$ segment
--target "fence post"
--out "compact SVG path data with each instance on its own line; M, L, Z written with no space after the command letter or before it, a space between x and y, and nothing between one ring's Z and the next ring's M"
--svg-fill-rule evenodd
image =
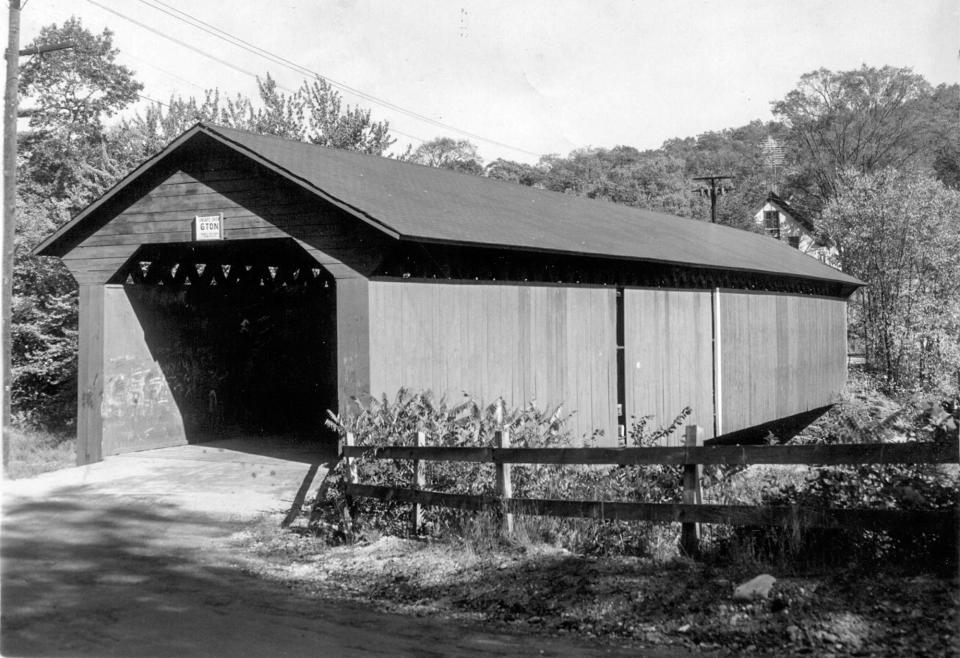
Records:
M511 465L507 463L495 462L496 474L495 493L499 501L502 523L502 530L505 535L512 535L514 528L514 518L512 513L508 512L508 501L512 496ZM495 431L495 448L510 448L509 430L500 429Z
M354 503L352 495L345 494L345 504L341 511L343 525L349 541L352 541L353 529ZM355 460L341 450L341 453L345 462L346 470L346 475L348 484L358 484L358 479L357 468ZM344 446L351 447L355 445L355 438L352 432L347 432L344 441Z
M345 455L344 458L346 462L348 481L351 484L358 484L358 479L357 468L356 463L349 455ZM349 447L355 446L355 435L351 432L346 432L345 445Z
M424 463L422 460L416 459L413 464L414 468L414 489L418 491L424 489L426 483ZM421 530L423 519L423 511L420 503L414 503L412 511L412 528L414 535L418 535ZM424 447L426 444L426 436L424 432L418 431L416 437L416 447Z
M683 477L683 504L701 504L702 494L700 480L701 465L688 463L684 466ZM700 524L691 522L683 522L681 533L681 549L688 555L694 557L699 556ZM685 429L685 447L695 447L703 445L704 429L697 425L688 425Z

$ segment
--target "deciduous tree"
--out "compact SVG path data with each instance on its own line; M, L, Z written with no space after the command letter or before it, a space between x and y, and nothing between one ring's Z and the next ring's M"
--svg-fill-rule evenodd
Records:
M82 195L84 173L102 168L104 121L135 101L142 86L134 77L133 71L115 61L119 51L113 45L110 30L96 36L85 29L78 18L72 18L60 26L55 24L41 29L40 34L27 47L69 42L73 47L32 57L21 69L19 90L30 131L18 138L22 165L19 179L36 192L59 198Z
M423 143L412 152L408 159L413 162L429 166L448 169L476 175L483 175L483 161L478 152L476 145L465 139L458 140L447 137L439 137Z
M838 194L839 189L845 186L844 176L849 172L871 173L887 167L902 168L919 161L929 140L929 126L922 110L933 90L923 77L906 68L885 67L876 68L865 65L859 69L838 72L822 69L803 75L797 87L772 105L772 112L785 124L788 149L794 163L789 184L806 198L797 202L813 213Z
M826 204L821 221L822 230L836 242L841 268L869 284L861 293L852 324L864 337L868 364L882 374L891 387L936 386L954 380L960 365L960 248L960 192L951 190L927 173L911 170L904 172L889 168L872 173L849 172L839 180L836 195Z

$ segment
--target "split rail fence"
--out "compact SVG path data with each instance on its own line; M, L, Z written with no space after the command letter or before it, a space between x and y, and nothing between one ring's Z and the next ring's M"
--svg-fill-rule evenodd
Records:
M355 445L355 435L348 433L341 445L341 456L345 461L348 481L344 493L349 497L365 497L413 504L411 523L419 531L424 505L477 511L494 510L501 512L503 531L513 532L513 514L538 515L682 524L681 545L688 554L698 553L701 523L761 526L880 529L900 526L921 529L957 530L957 512L825 508L707 504L701 502L700 470L702 465L801 464L838 465L885 464L955 464L960 462L960 447L956 443L922 442L828 445L767 446L763 445L703 445L703 428L693 425L686 427L684 447L603 448L511 448L508 430L496 431L493 447L427 447L425 433L418 433L415 446L368 447ZM683 466L683 503L657 503L513 498L511 480L511 464L670 465ZM446 461L495 464L495 487L493 496L441 493L426 489L424 461ZM394 487L362 484L358 481L356 457L379 460L414 460L413 487Z

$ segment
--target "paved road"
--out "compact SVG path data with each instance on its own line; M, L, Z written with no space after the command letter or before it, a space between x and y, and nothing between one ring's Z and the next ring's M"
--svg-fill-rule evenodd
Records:
M228 536L257 519L270 514L279 521L310 482L318 483L325 472L324 456L292 444L235 440L114 457L94 465L4 483L2 542L2 618L0 650L4 656L443 656L533 655L541 656L637 655L547 638L498 634L426 619L383 614L354 604L315 600L244 572L230 554Z

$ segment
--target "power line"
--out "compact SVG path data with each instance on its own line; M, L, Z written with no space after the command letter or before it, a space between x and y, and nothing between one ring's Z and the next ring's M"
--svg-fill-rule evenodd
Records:
M143 100L149 101L165 107L170 108L170 105L168 104L145 95L136 94L137 97Z
M129 52L122 53L127 57L130 57L139 61L149 67L166 75L172 79L178 80L186 84L194 87L202 91L206 91L204 87L163 68L157 66L148 60L140 57Z
M320 77L332 85L354 95L374 103L402 113L418 120L426 122L438 127L454 131L493 144L530 155L539 156L542 155L523 149L447 124L345 84L316 71L248 42L190 14L159 0L146 1L138 0L143 4L175 18L220 39L299 73Z
M94 0L86 0L90 3L102 9L138 26L156 35L171 41L203 56L213 60L254 79L259 81L259 75L235 65L190 44L162 32L142 22L127 16L117 11L105 6ZM421 142L427 141L426 139L406 133L391 127L391 132ZM294 89L278 84L279 88L290 93L296 93ZM201 87L194 84L193 86Z
M148 25L112 9L93 0L87 0L89 3L132 23L156 35L169 40L192 51L209 58L242 74L257 78L256 74L241 68L229 62L214 55L208 53L192 45L174 37L168 35ZM278 85L280 88L292 93L291 89Z
M298 73L322 78L335 87L370 102L398 112L415 119L443 129L453 131L478 140L539 158L541 154L517 147L442 122L330 78L323 74L248 42L190 14L158 0L149 1L138 0L143 4L163 13L217 38ZM167 36L126 16L119 12L105 7L94 0L88 1L120 17L140 25L161 36ZM201 52L197 48L187 45L192 51ZM223 62L219 58L211 57L217 61ZM234 65L227 64L232 68L237 69ZM399 134L405 134L399 131L393 131Z

